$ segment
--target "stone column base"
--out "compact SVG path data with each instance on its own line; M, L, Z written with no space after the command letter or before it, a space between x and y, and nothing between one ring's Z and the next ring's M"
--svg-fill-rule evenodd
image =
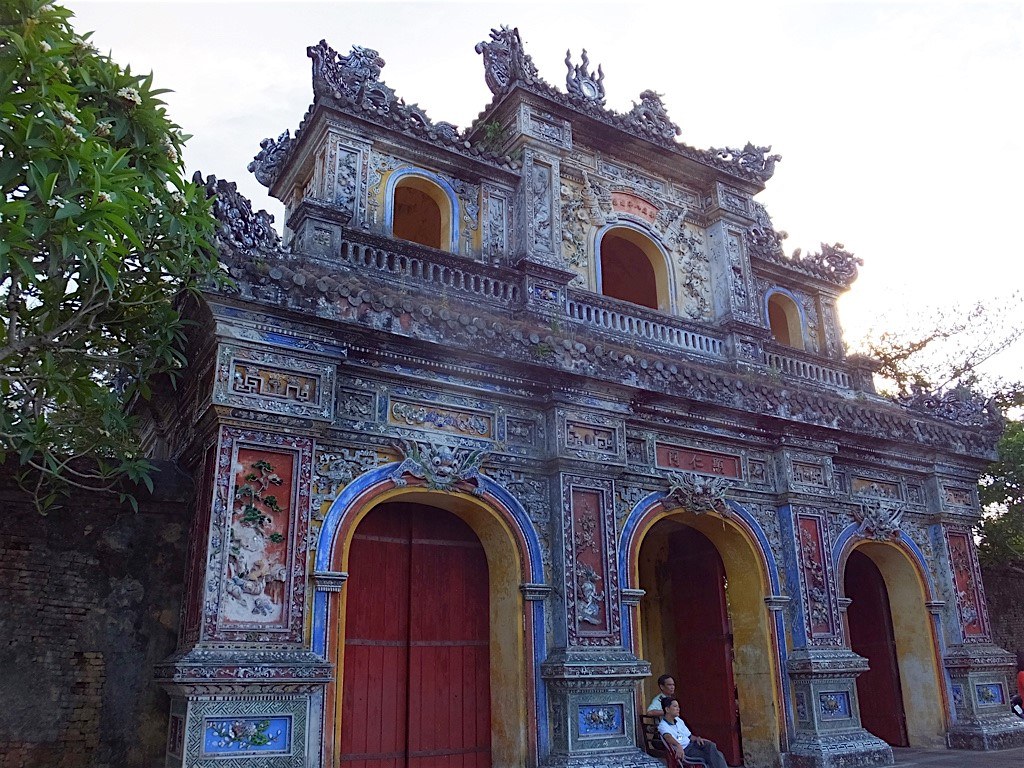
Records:
M997 720L967 724L956 724L947 731L947 746L952 749L973 750L985 751L1024 747L1024 721L1007 712L1005 717Z
M894 764L892 749L888 744L865 731L859 733L830 735L817 737L799 736L790 745L789 751L783 755L783 768L858 768L862 766L885 766Z
M592 751L585 754L562 754L550 755L542 761L541 765L545 768L664 768L664 763L657 759L635 748L599 751Z

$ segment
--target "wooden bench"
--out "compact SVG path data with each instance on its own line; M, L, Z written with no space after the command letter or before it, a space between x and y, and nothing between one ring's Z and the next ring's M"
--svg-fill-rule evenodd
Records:
M681 765L706 766L705 761L685 756L681 764L673 752L667 749L658 731L658 724L661 718L655 715L641 714L641 730L643 735L645 751L652 756L666 761L668 768L676 768Z

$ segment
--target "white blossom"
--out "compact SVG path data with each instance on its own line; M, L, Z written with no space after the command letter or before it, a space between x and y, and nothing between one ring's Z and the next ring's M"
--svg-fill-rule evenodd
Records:
M59 196L55 196L48 200L47 205L58 210L64 207L67 201Z
M44 40L40 42L40 49L45 53L49 53L52 49L47 41Z
M111 194L102 191L98 193L97 198L98 202L106 203L112 202L113 198Z
M107 137L111 135L111 125L109 122L105 122L101 121L96 123L95 131L96 135L100 137Z
M147 196L148 199L152 205L157 207L161 205L161 201L156 196L151 193L148 193Z
M136 89L129 87L123 87L116 92L116 96L126 102L135 106L139 106L143 103L139 93Z
M76 125L80 124L79 118L68 110L62 105L59 104L55 107L59 117L68 125Z

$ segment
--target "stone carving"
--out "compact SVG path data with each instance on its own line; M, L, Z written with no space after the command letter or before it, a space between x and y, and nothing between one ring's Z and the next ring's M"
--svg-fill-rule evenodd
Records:
M640 134L647 137L670 141L681 132L679 127L670 120L660 95L652 90L645 90L640 95L640 103L634 102L633 108L625 116L627 123Z
M918 388L910 394L896 399L900 404L910 409L966 426L978 427L991 432L1001 432L1003 427L1003 418L993 399L988 399L963 384L945 391L925 391Z
M571 56L571 51L567 49L565 61L567 69L566 83L568 94L604 107L605 101L605 90L603 84L604 75L601 66L598 64L596 80L589 70L589 60L587 52L584 48L581 55L581 64L573 66Z
M681 223L687 209L683 209L677 220L678 226L667 235L668 242L676 247L678 255L677 261L680 272L679 286L685 289L685 300L681 308L691 319L702 319L710 313L710 284L708 260L703 249L703 235L698 231L692 231Z
M584 267L588 264L586 234L589 228L590 223L584 189L576 185L563 182L560 186L560 198L562 221L562 235L563 255L567 263L576 267Z
M396 486L402 487L408 484L403 475L409 474L424 481L427 487L434 490L454 491L470 488L473 494L479 496L483 495L483 489L479 484L480 468L488 452L481 449L453 448L446 445L402 439L397 446L405 458L389 476Z
M578 590L577 609L577 620L593 625L600 625L604 623L602 617L605 597L604 592L598 590L598 582L602 579L591 566L585 563L579 565L577 572L577 586Z
M710 152L714 153L718 159L735 166L763 182L767 182L774 173L775 164L783 158L777 154L770 156L771 146L759 147L749 142L741 149L729 148L711 148Z
M457 127L447 122L433 123L419 105L406 103L396 95L395 91L379 80L385 62L375 50L354 45L348 56L341 56L322 39L318 44L307 48L307 54L313 61L313 89L316 96L332 98L344 104L387 120L400 130L417 134L424 134L445 144L456 144L459 138Z
M854 508L854 517L859 524L858 534L864 537L879 540L898 540L900 536L900 527L905 508L900 504L877 499L864 499L859 506Z
M729 515L729 509L725 497L733 486L727 479L720 477L709 477L690 472L668 472L669 488L665 500L696 514L704 514L710 512L717 512L723 515Z
M832 628L828 602L829 598L828 584L822 558L822 544L820 540L820 530L816 521L809 525L810 521L803 518L799 533L799 554L807 604L807 624L811 635L830 633Z
M333 501L350 482L360 475L376 467L380 462L377 452L369 449L340 448L319 454L314 467L314 474L311 489L311 505L313 519L321 520L323 504Z
M858 273L858 267L863 265L863 260L846 251L842 243L831 245L821 242L821 249L818 253L809 254L804 257L804 263L819 272L829 275L842 285L850 285L856 280ZM794 259L799 254L799 250L794 253Z
M525 54L518 29L502 25L500 29L490 30L491 42L483 41L475 45L475 51L483 56L485 72L485 82L492 93L498 95L505 93L515 81L534 83L541 82L538 72L530 56Z
M393 400L390 409L390 423L421 427L427 427L437 430L462 434L474 437L493 437L493 419L491 415L457 410L422 403Z
M551 167L534 163L531 167L531 189L533 197L533 210L532 225L534 245L541 250L550 251L551 245L552 212L551 177Z
M273 225L274 217L264 210L254 213L250 201L238 192L236 184L210 175L205 180L197 170L192 179L193 183L204 186L208 198L214 198L213 213L219 224L215 241L220 256L229 263L244 260L237 257L253 258L260 255L285 253L280 236Z
M275 140L269 137L264 139L260 143L260 151L246 169L254 175L259 183L269 188L275 183L279 174L284 161L293 143L288 129Z
M235 362L231 385L232 391L243 394L253 394L280 399L306 402L317 398L318 378L264 366L247 365L240 362Z

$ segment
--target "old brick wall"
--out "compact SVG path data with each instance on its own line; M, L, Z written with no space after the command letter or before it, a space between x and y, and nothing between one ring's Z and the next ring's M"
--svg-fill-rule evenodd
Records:
M998 646L1013 652L1024 651L1024 568L989 567L983 570L983 577L989 611L993 629L993 639Z
M172 654L176 641L186 544L188 485L169 468L163 475L157 497L142 498L139 514L116 503L116 497L77 494L65 507L42 517L0 476L3 519L0 537L0 742L0 768L107 766L152 766L160 763L166 737L168 698L152 681L152 665Z

